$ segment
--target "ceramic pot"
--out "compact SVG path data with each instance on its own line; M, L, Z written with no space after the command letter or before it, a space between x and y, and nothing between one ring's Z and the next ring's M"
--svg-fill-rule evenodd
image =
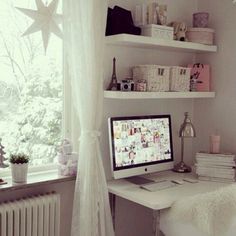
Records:
M20 164L12 164L11 162L11 169L12 177L12 181L16 183L23 183L27 181L28 165L28 163Z

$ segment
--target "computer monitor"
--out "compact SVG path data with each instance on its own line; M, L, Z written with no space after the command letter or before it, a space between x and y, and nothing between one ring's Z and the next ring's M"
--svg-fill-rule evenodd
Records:
M151 115L147 116L117 117L108 118L109 128L110 156L113 176L116 179L146 174L165 170L169 170L173 168L173 155L171 125L171 119L170 115Z

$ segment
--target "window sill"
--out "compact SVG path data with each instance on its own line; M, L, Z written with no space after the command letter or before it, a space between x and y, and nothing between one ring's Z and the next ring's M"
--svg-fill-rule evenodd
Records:
M8 191L19 190L34 187L39 187L39 186L51 184L64 182L71 181L75 181L76 177L74 176L59 176L56 170L52 170L50 171L46 171L28 174L27 183L12 183L12 180L10 176L6 177L5 177L2 179L8 183L6 184L0 185L0 193L4 191Z

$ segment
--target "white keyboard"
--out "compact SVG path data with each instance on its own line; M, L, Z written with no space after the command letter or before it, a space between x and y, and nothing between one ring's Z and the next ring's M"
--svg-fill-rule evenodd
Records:
M164 181L157 182L145 184L140 186L140 187L149 191L154 192L156 191L165 189L176 186L178 184L173 183L172 181L166 180Z

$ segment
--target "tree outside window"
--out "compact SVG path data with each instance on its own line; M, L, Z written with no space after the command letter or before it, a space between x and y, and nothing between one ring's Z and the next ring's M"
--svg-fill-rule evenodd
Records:
M0 3L0 94L0 137L5 148L7 158L12 153L16 153L23 152L31 157L30 164L35 166L52 163L56 155L56 146L61 139L62 105L62 40L53 35L51 36L46 55L43 46L41 31L28 36L20 37L33 21L18 11L15 7L19 7L31 9L36 9L35 1L31 0L1 0Z

